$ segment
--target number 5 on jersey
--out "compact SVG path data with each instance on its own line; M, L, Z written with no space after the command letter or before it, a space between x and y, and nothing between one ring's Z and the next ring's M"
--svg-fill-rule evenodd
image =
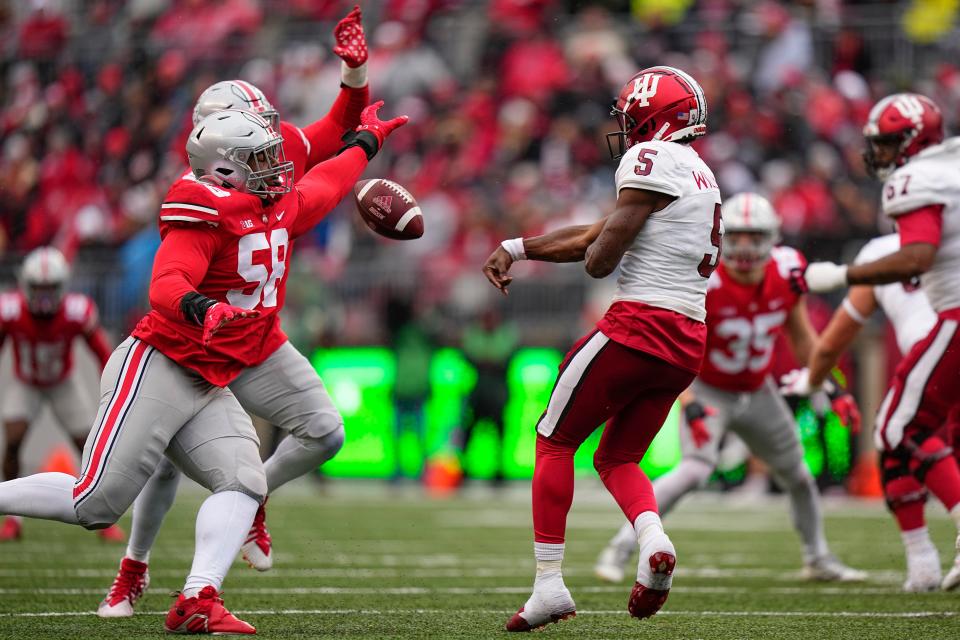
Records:
M723 229L721 213L721 205L717 203L714 210L712 228L710 238L710 243L716 250L714 254L708 253L704 254L703 258L698 267L698 272L701 277L705 278L709 278L718 265L722 248L722 241Z
M271 231L269 241L265 232L247 234L239 239L237 272L246 282L257 285L251 293L245 293L243 289L234 289L227 292L227 300L232 305L251 310L261 305L266 308L277 306L277 284L285 275L285 260L289 243L287 228L278 228ZM254 263L255 252L270 250L270 269L264 264Z

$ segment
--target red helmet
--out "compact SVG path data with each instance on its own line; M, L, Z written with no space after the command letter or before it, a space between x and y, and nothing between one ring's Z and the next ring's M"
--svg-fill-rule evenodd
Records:
M638 143L651 140L680 141L704 135L706 131L707 107L702 88L690 75L676 68L665 66L645 68L624 85L611 112L617 119L621 130L607 134L607 142L614 160L620 158L628 148ZM616 139L617 151L613 146Z
M871 110L863 132L867 142L864 158L868 170L883 180L896 168L903 165L911 157L927 147L942 142L944 138L943 120L939 107L928 97L913 93L900 93L885 97L875 104ZM877 155L877 145L895 145L897 152L892 162L884 163Z

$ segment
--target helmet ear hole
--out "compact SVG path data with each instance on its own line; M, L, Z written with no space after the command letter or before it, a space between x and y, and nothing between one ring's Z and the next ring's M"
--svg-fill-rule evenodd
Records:
M215 171L220 174L224 176L229 176L233 174L234 170L229 168L221 167L223 168L219 168Z

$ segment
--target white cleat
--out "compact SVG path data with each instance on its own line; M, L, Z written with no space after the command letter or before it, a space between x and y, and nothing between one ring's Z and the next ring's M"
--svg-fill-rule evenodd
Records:
M538 630L551 623L556 623L576 616L576 607L571 595L563 582L562 576L558 573L556 577L538 581L533 593L524 605L506 624L506 630L512 632L524 632Z
M805 562L801 575L802 579L810 581L833 582L861 582L867 580L867 573L847 566L830 553Z
M130 617L134 615L134 605L143 595L149 585L149 574L147 570L147 564L124 557L117 575L107 595L98 607L97 615L102 618L109 618Z
M907 578L903 585L903 591L914 593L935 591L941 587L941 569L939 555L935 547L931 546L928 550L907 555Z
M636 582L632 590L628 603L628 612L635 618L647 618L656 614L665 603L672 585L672 577L676 564L676 553L673 545L666 533L658 532L645 539L640 549Z
M245 542L241 547L242 558L253 568L260 572L272 569L272 541L265 523L265 502L259 507Z
M625 566L629 561L631 553L625 552L615 545L608 545L601 553L594 567L594 572L597 578L603 581L613 583L618 583L622 582L625 576Z
M950 591L956 589L960 584L960 535L958 535L956 542L957 555L955 559L954 564L943 579L941 584L941 588L946 591Z

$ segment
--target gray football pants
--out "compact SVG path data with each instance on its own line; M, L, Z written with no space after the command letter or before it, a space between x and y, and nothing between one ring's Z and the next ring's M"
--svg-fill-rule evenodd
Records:
M131 337L116 348L102 374L99 410L83 451L81 472L74 489L74 506L80 523L87 528L100 528L113 523L128 509L166 455L189 477L213 492L240 491L260 501L266 493L266 480L259 454L259 443L250 419L230 390L214 386L195 373L180 366L146 343Z

